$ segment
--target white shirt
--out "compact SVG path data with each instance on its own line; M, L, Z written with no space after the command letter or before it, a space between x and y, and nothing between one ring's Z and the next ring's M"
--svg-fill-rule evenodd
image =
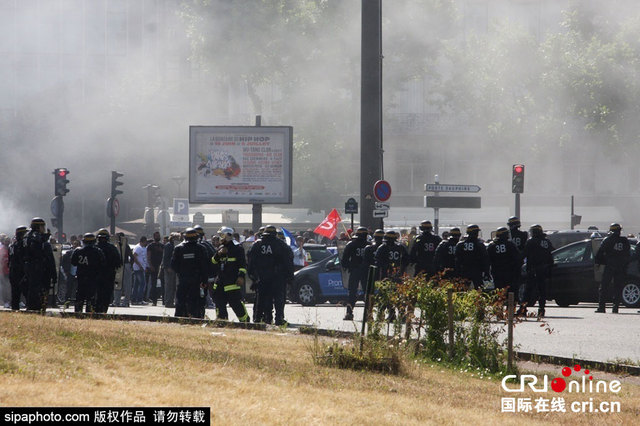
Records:
M134 246L133 252L136 257L138 261L142 266L142 270L135 261L133 267L133 271L145 270L147 266L147 248L143 247L139 244L135 245L137 246Z
M304 266L305 265L306 257L306 251L301 247L299 247L294 250L294 256L293 261L294 265L300 266Z

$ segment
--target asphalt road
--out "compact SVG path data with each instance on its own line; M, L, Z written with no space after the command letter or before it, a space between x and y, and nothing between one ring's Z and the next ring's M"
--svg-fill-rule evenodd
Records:
M551 302L546 308L547 316L543 323L531 318L517 324L514 330L514 339L516 350L532 353L607 362L620 361L640 363L640 314L637 309L621 308L619 314L595 314L596 304L582 304L566 308L557 307ZM314 307L306 307L296 304L287 304L285 308L285 318L293 325L312 325L320 328L347 331L361 331L362 305L359 301L354 313L357 321L342 321L346 308L331 304L324 304ZM157 306L132 306L127 308L110 308L108 313L119 314L173 316L175 310ZM207 310L207 318L215 319L215 310ZM229 310L231 319L236 320L235 315ZM246 306L250 312L252 305ZM496 323L497 328L503 326Z

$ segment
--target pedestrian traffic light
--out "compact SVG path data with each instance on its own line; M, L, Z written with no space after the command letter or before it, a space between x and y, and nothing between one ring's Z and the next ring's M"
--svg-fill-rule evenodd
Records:
M115 198L118 194L122 194L124 192L122 191L117 189L117 187L123 185L123 182L118 181L118 178L123 176L123 174L116 171L112 171L111 190L111 198Z
M56 196L64 196L70 191L66 188L69 181L67 178L68 174L70 173L68 169L64 168L57 168L54 172L54 177L55 187L54 191Z
M525 167L522 163L513 165L512 180L512 193L517 193L519 194L524 192L524 173Z

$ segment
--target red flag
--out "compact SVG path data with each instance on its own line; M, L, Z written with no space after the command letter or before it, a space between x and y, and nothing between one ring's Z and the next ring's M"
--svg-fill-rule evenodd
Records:
M315 233L326 237L333 240L337 234L337 226L341 219L337 210L334 208L324 220L318 226L314 231Z

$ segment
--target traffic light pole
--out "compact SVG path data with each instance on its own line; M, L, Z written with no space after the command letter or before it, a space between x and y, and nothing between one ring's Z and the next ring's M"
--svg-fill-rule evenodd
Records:
M515 195L515 217L516 215L519 219L520 217L520 195L521 194L517 193Z

